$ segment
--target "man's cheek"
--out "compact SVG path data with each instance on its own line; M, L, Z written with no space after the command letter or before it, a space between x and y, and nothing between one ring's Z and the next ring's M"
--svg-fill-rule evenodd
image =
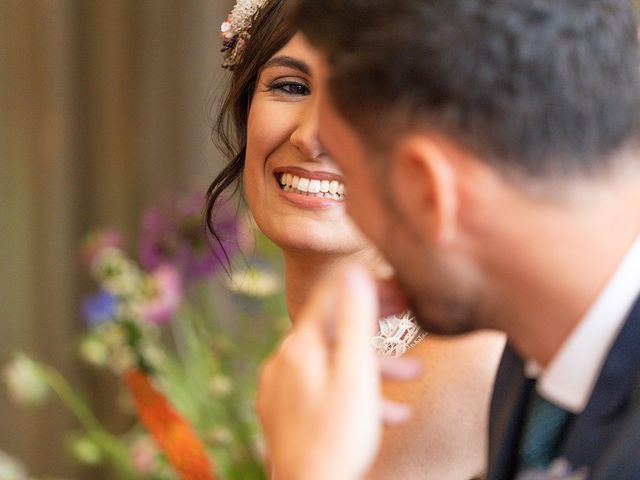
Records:
M366 215L366 209L362 199L357 196L355 192L348 194L346 201L346 209L347 213L350 217L365 234L369 234L366 227L367 216Z
M374 208L370 208L373 206L370 196L365 194L359 195L354 191L353 194L349 194L347 198L346 210L348 214L361 231L371 240L375 243L378 241L379 221L378 214Z

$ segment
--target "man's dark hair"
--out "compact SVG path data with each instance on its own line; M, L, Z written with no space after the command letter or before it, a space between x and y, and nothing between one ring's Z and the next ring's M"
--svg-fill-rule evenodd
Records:
M541 177L550 174L587 174L601 171L619 149L637 144L640 109L640 91L637 28L633 0L297 0L293 19L314 45L326 53L331 69L329 87L335 106L370 146L389 146L392 138L403 128L431 128L448 135L500 169Z

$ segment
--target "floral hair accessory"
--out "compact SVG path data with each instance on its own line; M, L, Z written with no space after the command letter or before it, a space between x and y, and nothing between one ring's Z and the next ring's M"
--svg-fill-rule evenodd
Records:
M250 37L249 31L254 20L268 0L238 0L235 6L226 21L222 23L221 27L222 47L221 51L224 53L223 68L232 69L238 64L241 59L246 43Z

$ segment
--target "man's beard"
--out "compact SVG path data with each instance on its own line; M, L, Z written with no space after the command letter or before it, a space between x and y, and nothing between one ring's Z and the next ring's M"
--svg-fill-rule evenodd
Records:
M410 308L414 315L417 323L427 332L439 335L457 335L469 333L483 327L478 314L478 309L474 307L474 303L464 300L453 291L447 291L440 285L434 287L426 282L422 285L403 279L400 272L396 272L398 281L407 296Z

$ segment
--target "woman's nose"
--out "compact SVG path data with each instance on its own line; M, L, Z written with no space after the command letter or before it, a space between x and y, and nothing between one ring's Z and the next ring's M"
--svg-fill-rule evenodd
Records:
M315 101L311 101L301 113L301 117L297 126L291 134L290 139L291 143L306 157L312 159L318 158L323 153L321 145L318 138L318 109Z

